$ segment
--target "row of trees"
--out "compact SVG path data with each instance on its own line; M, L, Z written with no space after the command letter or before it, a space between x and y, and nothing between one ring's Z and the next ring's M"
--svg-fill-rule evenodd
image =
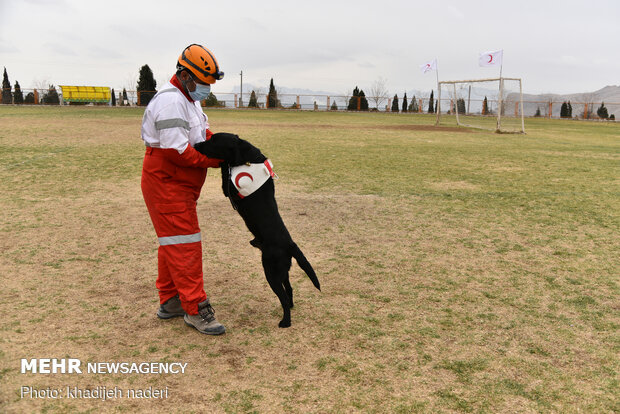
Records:
M9 104L13 103L18 104L24 104L24 97L20 86L18 81L15 82L14 91L12 94L11 90L11 86L6 68L5 66L4 68L2 86L2 93L1 102L4 104ZM34 93L32 96L33 104L34 102Z
M12 88L9 80L7 71L5 66L3 74L1 104L33 104L37 103L52 104L58 104L60 103L58 94L54 85L48 85L47 90L43 90L40 98L38 100L34 92L28 92L25 97L17 80Z
M602 102L600 107L597 110L597 115L600 119L611 120L615 120L615 115L613 114L609 115L608 109L605 106L604 102ZM572 118L572 106L569 100L568 102L563 102L561 107L560 116L562 118Z
M18 80L12 89L5 66L3 74L1 103L6 104L34 104L37 98L33 92L28 93L24 98ZM145 64L140 68L138 81L136 87L138 94L138 103L145 107L156 93L157 83L149 66ZM409 101L405 92L401 104L397 94L392 98L391 112L419 112L418 101L414 95ZM369 111L369 104L364 91L356 86L347 104L347 110ZM387 99L386 81L380 78L373 83L371 89L372 99L375 103L377 111L382 102ZM278 98L278 94L272 77L270 81L266 102L268 108L282 108L281 102ZM43 92L39 102L47 104L60 104L60 99L55 87L50 84L47 91ZM572 106L570 101L564 101L561 106L560 117L565 118L572 118ZM224 107L224 103L219 101L212 92L204 102L207 107ZM603 102L597 110L598 118L615 120L614 114L610 116ZM456 102L456 108L449 108L449 113L455 110L460 114L466 113L465 103L464 99L460 98ZM434 97L434 91L431 91L427 110L428 114L437 112L437 106ZM119 105L130 105L125 87L118 97ZM258 107L259 105L256 92L252 90L247 107ZM488 115L492 114L485 95L482 106L482 115ZM116 107L117 101L115 91L111 89L111 105ZM330 110L339 110L335 100L331 105ZM290 109L298 109L295 102ZM539 107L535 116L541 116ZM315 101L315 110L317 106Z

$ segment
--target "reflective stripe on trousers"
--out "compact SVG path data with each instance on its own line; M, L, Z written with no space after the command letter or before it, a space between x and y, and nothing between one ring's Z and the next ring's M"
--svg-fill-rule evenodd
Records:
M158 238L160 246L193 243L201 241L201 234L200 232L188 235L180 235L164 237L160 237Z

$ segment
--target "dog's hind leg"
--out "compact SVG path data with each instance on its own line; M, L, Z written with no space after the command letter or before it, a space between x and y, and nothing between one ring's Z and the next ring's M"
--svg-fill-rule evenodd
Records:
M281 328L291 327L290 300L285 290L283 285L277 281L273 281L268 278L268 282L270 286L279 299L283 310L283 316L281 320L278 325Z
M285 289L285 284L288 280L288 273L291 264L290 260L285 259L287 256L280 250L267 249L263 251L262 259L265 275L268 282L273 291L277 296L281 304L283 311L283 318L279 323L279 327L283 328L291 326L291 319L290 310L292 302L288 291L289 286ZM292 287L290 291L292 294Z
M285 291L287 294L289 298L290 304L290 308L294 307L293 295L293 291L288 275L288 271L286 276L286 278L283 284Z

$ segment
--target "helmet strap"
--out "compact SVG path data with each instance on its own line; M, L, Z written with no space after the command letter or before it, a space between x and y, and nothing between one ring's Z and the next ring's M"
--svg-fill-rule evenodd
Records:
M189 75L189 71L185 70L178 72L180 73L176 76L178 77L180 82L184 88L186 93L189 95L190 91L187 85L187 81L185 81L181 78L180 74L183 72L187 72ZM190 76L191 78L191 75Z

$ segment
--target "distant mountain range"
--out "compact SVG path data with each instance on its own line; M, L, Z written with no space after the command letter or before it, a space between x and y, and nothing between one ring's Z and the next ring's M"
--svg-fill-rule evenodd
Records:
M542 116L548 115L549 107L549 102L552 102L552 116L559 117L562 103L570 101L573 108L573 117L580 116L584 113L584 104L588 103L588 112L595 115L597 110L603 102L608 110L609 115L614 114L616 119L620 119L620 85L610 85L594 92L566 94L523 94L524 106L524 112L526 116L533 116L539 108ZM326 97L330 96L330 104L336 101L338 106L346 105L345 95L350 96L351 91L346 92L345 90L339 92L321 91L300 88L276 87L278 93L285 96L281 97L283 106L289 106L295 103L295 96L299 95L302 107L307 108L315 103L322 107L328 104ZM481 103L485 96L490 100L495 100L498 94L496 89L474 88L471 92L471 112L481 111ZM250 84L244 84L244 100L249 99L249 94L253 89L263 95L268 91L268 87L260 87ZM415 95L417 99L429 97L430 91L409 90L405 92L410 100ZM518 95L514 89L507 92L505 98L508 108L513 108ZM239 93L240 88L237 84L230 93ZM371 107L375 106L373 101L369 96L369 102ZM387 103L385 99L381 104L382 109ZM388 93L389 98L393 97L392 93ZM398 93L400 99L402 99L402 93ZM467 92L463 91L459 93L463 95ZM435 90L435 100L438 92ZM371 95L366 90L366 96ZM442 103L442 108L445 108L445 103Z
M597 109L604 103L608 110L609 115L614 114L617 120L620 118L620 86L610 85L594 92L567 94L523 94L524 106L524 111L527 116L531 112L535 113L537 108L540 108L542 115L548 115L549 102L553 102L552 109L552 116L559 116L562 102L570 102L573 109L573 117L579 116L583 113L586 102L587 103L589 113L596 114Z

